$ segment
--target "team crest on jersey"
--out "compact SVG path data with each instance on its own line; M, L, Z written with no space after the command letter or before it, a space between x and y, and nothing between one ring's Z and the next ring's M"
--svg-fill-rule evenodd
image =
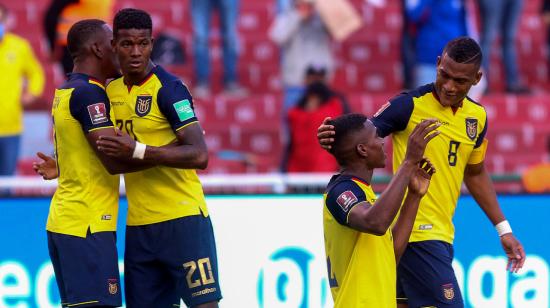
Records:
M146 115L150 112L152 103L152 96L148 95L140 95L138 96L137 96L135 108L135 112L138 116L142 117Z
M474 118L466 118L466 131L467 135L471 140L475 140L476 136L477 138L478 120Z
M340 194L336 201L337 201L338 205L346 212L348 211L351 205L352 205L359 200L358 199L353 192L348 190Z
M442 285L443 294L444 296L447 300L451 300L454 299L454 295L455 296L453 284L444 284L446 285Z
M108 279L108 289L109 293L113 295L117 294L118 290L118 280L116 279Z

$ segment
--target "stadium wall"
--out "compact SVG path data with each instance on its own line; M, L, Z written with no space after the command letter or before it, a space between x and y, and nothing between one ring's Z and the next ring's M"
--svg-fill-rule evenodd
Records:
M327 285L322 226L322 195L250 195L246 196L208 196L208 201L217 241L221 286L224 297L219 307L332 307L332 300ZM506 262L495 231L471 197L465 196L460 199L455 218L456 232L454 265L467 307L549 307L549 292L550 232L545 228L550 212L550 195L507 195L499 197L503 209L511 223L515 234L523 243L528 256L524 269L518 275L505 272ZM44 227L50 198L0 198L0 227L0 307L59 307L59 299L51 265L49 261ZM124 198L121 202L118 237L121 272L123 274L124 226L127 203Z

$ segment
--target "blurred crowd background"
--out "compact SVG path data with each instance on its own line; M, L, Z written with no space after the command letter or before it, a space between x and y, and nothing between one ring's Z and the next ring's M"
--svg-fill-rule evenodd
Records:
M1 175L33 175L32 164L36 151L53 153L50 113L53 92L71 69L71 60L65 49L67 31L75 21L85 18L101 18L109 21L117 10L124 7L142 8L153 15L155 41L153 60L180 76L194 95L196 112L205 130L210 153L208 174L299 172L336 172L336 162L316 144L316 130L324 117L352 111L372 115L391 97L403 91L435 80L435 61L447 41L457 36L468 35L478 39L484 52L484 79L470 94L487 109L489 120L489 147L486 164L497 182L497 189L502 192L541 192L550 190L550 124L549 51L550 4L544 0L227 0L4 0L0 24L0 162ZM378 176L391 175L390 164ZM390 155L391 143L388 139L387 146Z

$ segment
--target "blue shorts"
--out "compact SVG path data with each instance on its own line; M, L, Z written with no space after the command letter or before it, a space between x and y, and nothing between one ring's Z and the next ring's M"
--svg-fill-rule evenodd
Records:
M99 232L91 234L89 229L86 238L51 232L47 232L49 252L60 294L62 307L76 306L81 307L106 306L118 307L122 305L120 286L120 279L118 267L118 258L116 244L116 232Z
M442 241L422 241L409 243L399 263L397 273L397 299L398 303L408 303L408 308L423 307L436 307L453 308L464 307L462 296L452 266L452 262L454 254L452 245Z
M215 241L210 218L199 215L194 215L153 224L138 226L126 226L125 272L125 293L127 306L132 308L143 307L176 307L182 298L187 306L191 307L210 302L217 302L222 298L219 284Z

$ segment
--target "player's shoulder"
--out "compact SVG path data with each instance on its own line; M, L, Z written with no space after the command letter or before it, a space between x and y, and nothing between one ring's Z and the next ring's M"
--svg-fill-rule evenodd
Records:
M126 87L123 80L123 77L119 77L119 78L114 79L107 84L106 89L107 92L113 91L122 87Z
M484 114L486 114L486 111L484 106L479 102L475 100L468 96L467 95L464 99L463 103L467 105L470 108L478 112L480 112Z
M169 72L161 66L159 65L158 65L153 68L153 72L156 76L160 82L162 86L167 86L175 84L180 84L184 86L185 88L185 86L179 77L174 74Z
M390 100L391 102L395 101L400 102L412 102L414 98L420 98L424 96L433 92L434 91L434 87L433 83L430 83L410 90L404 91L395 96Z
M352 176L348 175L337 174L332 177L327 186L326 191L327 197L337 197L344 193L348 191L352 192L354 195L363 193L363 190L357 182L358 179Z

